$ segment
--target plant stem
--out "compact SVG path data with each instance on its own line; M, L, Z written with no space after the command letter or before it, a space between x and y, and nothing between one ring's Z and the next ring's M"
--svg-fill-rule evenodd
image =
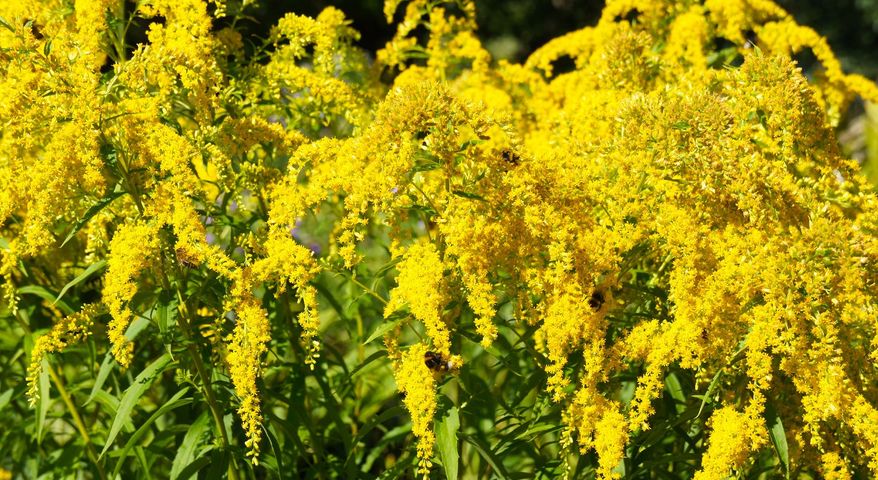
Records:
M387 304L387 301L376 292L363 284L356 279L354 275L350 275L350 280L362 289L367 293L375 298L385 305Z
M191 331L191 325L188 319L188 309L178 284L176 289L172 289L166 269L162 268L162 287L167 291L175 290L178 297L178 310L184 336L188 341L186 347L201 380L203 393L215 423L216 429L220 435L223 448L229 450L230 444L223 420L223 416L212 390L212 383L208 372L204 365L199 352L192 340ZM228 474L230 480L238 480L239 476L234 458L229 462Z
M192 358L202 382L205 396L216 425L217 430L220 432L223 447L228 450L230 445L220 409L212 390L212 384L210 377L194 344L190 342L187 346L187 350ZM238 480L238 474L235 460L232 458L229 464L228 472L230 480ZM187 333L191 326L186 319L185 306L181 299L180 308L180 318L183 322Z
M89 435L84 423L61 380L59 375L55 371L54 367L47 361L48 371L51 379L56 385L64 403L73 417L76 428L85 442L87 454L90 459L98 470L99 475L102 480L106 479L105 473L102 467L98 461L98 457L93 446ZM28 336L33 334L28 322L22 317L22 311L14 316Z
M70 396L63 384L60 377L55 370L54 366L49 364L48 372L52 381L54 382L65 405L73 418L75 426L85 443L87 455L97 469L99 475L102 480L106 480L106 475L98 459L86 427L75 405L72 401Z

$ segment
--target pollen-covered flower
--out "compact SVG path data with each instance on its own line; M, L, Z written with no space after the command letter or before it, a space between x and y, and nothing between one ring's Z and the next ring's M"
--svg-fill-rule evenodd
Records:
M262 371L262 357L267 349L267 344L270 339L270 326L265 310L260 307L254 298L244 291L250 287L246 272L238 282L239 295L226 306L236 314L237 321L233 332L228 339L226 362L229 367L229 373L235 388L235 393L239 399L238 415L247 439L245 443L247 454L255 465L258 460L262 435L262 408L257 383Z
M394 375L399 392L403 395L403 402L411 415L412 427L412 432L417 438L418 472L428 478L431 467L435 437L433 430L433 423L436 410L436 384L433 373L426 365L424 359L429 347L419 342L402 352L400 358L393 363Z
M749 454L759 448L764 441L755 443L752 439L764 437L764 420L759 416L755 416L737 411L734 407L726 406L718 410L711 416L710 427L709 445L706 453L702 461L702 468L695 475L695 480L719 480L728 478L732 470L739 468L747 458Z
M769 0L609 0L596 24L552 39L519 64L494 60L476 35L475 2L470 0L386 0L383 14L396 21L394 38L373 56L356 46L359 35L341 11L331 6L316 16L283 15L262 46L251 44L239 28L252 1L141 0L132 8L111 0L0 1L0 278L9 313L25 323L55 326L35 341L26 382L33 402L45 358L103 327L94 324L95 305L61 320L46 291L100 295L109 313L110 354L125 368L135 369L158 349L205 363L194 379L216 420L233 407L241 424L216 440L224 451L242 444L256 463L266 430L284 446L288 440L264 420L305 405L304 415L322 415L311 381L291 384L289 372L315 374L324 395L357 394L326 407L372 414L369 369L357 368L350 387L336 388L336 359L317 369L322 344L341 361L381 361L375 345L342 346L364 335L364 319L381 333L417 442L418 473L428 476L433 460L439 374L461 374L450 396L461 413L472 414L477 401L459 401L475 376L462 363L481 369L483 357L502 360L489 367L529 382L521 402L542 401L561 428L540 430L540 446L560 443L565 457L578 451L599 478L617 478L619 470L675 443L674 433L645 450L634 450L669 426L701 436L671 456L701 480L727 478L763 464L778 431L766 414L776 414L788 440L788 460L772 466L834 479L878 474L878 290L878 193L839 145L836 129L856 97L878 102L878 87L864 77L847 74L826 40ZM460 427L495 430L503 452L512 452L515 416L484 410L486 418ZM150 320L162 334L161 346L135 349L125 335L136 315ZM804 74L795 56L810 49L823 68ZM144 30L146 41L128 49L125 24ZM105 265L104 283L72 278L87 267L94 274ZM702 402L710 420L692 416L692 396ZM291 385L299 393L281 400L269 396ZM207 341L196 329L219 332ZM228 377L235 395L221 388Z
M138 281L141 275L151 266L159 247L159 229L154 223L134 221L124 224L117 230L110 244L110 251L103 295L103 302L107 305L111 318L108 330L113 355L122 367L129 367L134 346L124 335L132 319L133 314L129 307L129 303L137 292L139 286Z
M38 382L42 369L42 363L50 353L61 353L67 346L81 342L92 334L92 329L95 317L103 311L104 307L100 304L88 304L79 311L60 320L45 334L37 338L31 353L27 376L28 389L27 396L32 406L39 400L39 387Z
M298 316L298 322L303 331L302 342L308 352L307 362L313 370L318 355L319 347L318 336L320 324L317 301L317 291L310 283L318 269L311 251L306 247L296 242L283 228L272 230L264 246L267 256L255 262L252 268L254 278L277 284L280 292L284 291L288 285L294 286L305 308Z
M391 299L385 309L385 317L388 317L403 306L407 306L415 318L424 324L428 336L437 352L445 356L450 356L450 336L449 327L443 318L442 311L448 300L443 281L445 275L443 262L432 243L420 242L410 246L403 255L403 259L397 266L399 273L397 280L398 285L391 293Z

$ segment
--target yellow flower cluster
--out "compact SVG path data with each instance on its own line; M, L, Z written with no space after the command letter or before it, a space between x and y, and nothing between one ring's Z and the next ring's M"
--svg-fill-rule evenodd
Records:
M456 340L473 330L487 349L503 332L532 327L535 359L549 376L545 391L563 410L563 445L597 453L600 478L613 478L631 437L648 429L669 368L683 369L716 386L706 400L715 403L698 480L726 479L768 443L764 415L770 401L781 417L790 443L790 461L831 478L846 478L859 467L878 475L878 325L875 321L878 254L878 195L840 151L834 131L854 97L878 102L878 87L862 77L845 74L823 38L795 21L771 0L609 0L598 24L551 40L521 64L493 61L476 37L473 1L387 0L384 10L389 20L405 5L395 37L373 60L352 45L358 36L340 11L330 7L316 18L286 15L271 32L269 46L247 65L241 35L230 29L215 31L206 0L147 0L135 12L147 21L147 42L128 53L106 19L119 20L118 2L76 0L71 11L50 1L0 2L0 126L0 217L3 241L0 258L5 298L14 304L23 261L40 263L52 285L63 286L85 259L107 259L103 301L109 311L111 351L120 364L130 368L134 350L124 335L132 317L152 308L137 293L171 288L183 303L187 278L174 267L201 268L224 286L222 308L234 314L234 329L225 333L225 363L239 401L238 410L250 455L257 462L263 425L259 381L274 326L260 289L281 293L291 285L305 308L297 319L311 368L318 357L320 322L317 291L311 283L324 267L354 268L368 252L363 242L377 227L388 233L399 273L385 310L385 322L406 307L430 338L406 347L391 332L386 339L397 385L412 419L421 475L430 474L437 384L424 355L455 359ZM62 320L34 347L30 396L44 356L89 333L94 311L87 310ZM299 220L330 205L337 215L323 264L292 233ZM811 48L823 69L809 82L791 58ZM641 372L631 399L623 401L611 385L631 370ZM213 214L229 222L251 220L240 230L217 228ZM515 322L503 322L497 312L500 302L512 304ZM722 41L733 45L727 59L714 51ZM232 14L224 2L217 2L216 16ZM557 71L566 57L574 62L572 71Z
M758 433L763 429L764 421L761 417L746 413L737 412L733 407L724 407L713 413L710 421L712 430L709 446L702 463L702 468L695 476L695 480L723 478L728 478L730 466L734 468L743 464L751 452L756 451L766 439Z
M90 304L85 306L78 312L68 316L53 325L50 331L36 339L31 354L27 377L28 388L27 395L32 406L39 400L39 377L42 371L42 364L49 354L62 352L68 346L82 341L91 335L95 317L101 313L103 306L99 304Z
M442 317L442 310L448 299L443 283L444 266L438 253L432 243L423 242L414 244L407 249L397 267L399 274L397 279L398 285L391 293L391 298L385 309L385 317L389 317L403 306L408 306L414 318L423 323L435 351L444 356L450 355L450 342L449 329Z
M158 247L158 229L154 224L137 222L122 225L113 237L110 246L109 266L102 295L112 318L108 328L108 334L112 347L112 353L121 366L126 367L130 365L133 346L124 335L131 321L133 315L128 305L142 284L139 282L140 276L149 267Z
M395 350L390 346L390 355L393 360L394 377L399 391L403 397L403 402L412 417L412 432L417 438L418 471L425 479L429 477L435 441L435 436L433 430L433 424L436 408L436 383L433 374L425 364L424 358L428 351L428 345L418 343L401 352Z
M226 359L235 388L235 392L241 400L238 412L247 439L245 444L254 463L258 462L259 442L261 437L262 419L257 380L261 371L261 359L267 349L267 344L270 339L270 328L266 312L248 292L240 292L251 284L247 280L248 272L245 271L235 288L238 298L230 306L236 317L236 326L228 341L228 353Z
M279 165L267 156L288 154L306 140L302 134L268 122L257 108L242 100L238 87L260 92L257 81L231 87L226 52L240 44L240 37L229 31L214 33L207 2L200 0L138 2L136 12L123 12L118 1L76 0L71 10L56 2L29 1L0 3L0 57L0 91L5 99L0 116L3 132L0 136L0 218L4 223L0 268L6 300L16 305L16 285L23 277L19 262L31 259L42 262L41 270L58 272L60 286L69 281L82 261L108 260L102 295L111 319L107 330L114 358L124 367L130 367L135 347L123 336L134 316L152 308L136 298L138 292L181 287L168 281L183 258L188 268L205 267L233 285L225 302L240 318L229 338L227 364L241 402L239 409L252 455L256 456L261 435L260 398L255 386L269 333L266 314L251 292L258 282L293 283L307 308L299 318L305 332L304 342L316 357L314 341L319 325L316 309L316 292L308 283L314 273L314 261L305 247L269 241L262 261L252 266L235 262L221 246L210 243L203 210L222 195L263 198L270 183L280 177ZM88 316L78 315L60 320L34 350L29 380L39 375L40 358L62 348ZM108 18L124 26L129 19L121 15L136 15L148 20L147 41L129 54L118 31L108 28ZM327 63L335 59L337 44L317 40ZM324 22L346 36L340 14L327 15ZM69 242L77 248L60 249L58 237L72 232ZM328 76L334 72L332 65L322 64ZM288 58L271 63L279 69Z
M388 312L408 302L415 317L424 316L435 345L435 296L447 286L457 286L480 318L479 331L490 344L497 292L518 300L517 312L539 326L537 340L548 358L549 390L565 407L565 419L583 450L596 449L605 478L622 457L629 433L649 428L653 400L661 394L666 369L674 363L708 378L720 370L749 379L749 401L720 408L711 422L713 432L699 478L724 478L768 440L762 419L768 388L801 402L803 415L784 420L790 432L802 432L798 462L816 462L826 425L861 409L846 426L867 445L873 445L868 424L874 400L857 393L869 376L844 372L863 362L852 346L872 341L865 312L872 311L867 275L869 236L862 225L874 196L838 151L831 129L854 94L876 100L875 86L855 76L843 75L821 38L792 23L788 15L771 2L610 2L599 25L553 40L520 67L502 63L492 74L482 73L475 51L446 48L449 29L460 32L467 24L421 2L409 2L397 36L378 61L403 70L372 123L349 139L306 150L308 183L302 186L296 170L275 193L273 216L293 219L330 192L343 192L347 215L338 237L348 264L357 260L350 244L372 208L396 231L403 232L404 211L414 207L428 211L427 237L443 251L445 278L439 287L437 256L417 243L405 255ZM667 319L644 319L607 344L608 316L622 313L635 251L653 286L667 290ZM601 386L632 361L645 367L630 406L609 400ZM809 46L824 63L827 83L810 84L787 57ZM716 68L708 54L720 35L738 45L741 68ZM576 65L575 71L553 76L553 62L569 54ZM423 48L407 34L423 22L431 35ZM583 371L571 379L567 365L572 354L584 355ZM405 53L421 49L429 57L426 65L408 65ZM455 61L471 60L471 69L454 70ZM855 332L863 332L862 340L841 344ZM748 32L753 30L760 52L751 48ZM804 251L826 252L819 262ZM622 20L636 9L637 21ZM843 324L845 333L827 333ZM388 2L389 17L398 3ZM852 384L846 395L838 385Z
M252 266L253 276L261 281L278 285L279 292L283 292L288 285L293 285L305 309L299 314L298 322L303 331L303 341L308 351L306 362L313 369L318 355L319 343L316 339L319 332L320 322L317 307L317 291L309 283L319 270L310 250L295 241L286 229L273 229L265 243L266 255Z
M365 56L351 46L351 42L359 38L359 34L350 27L342 12L329 6L315 19L288 13L272 30L271 37L277 48L271 55L270 61L253 76L251 88L253 93L269 100L276 106L278 95L282 96L289 122L295 125L325 127L343 121L355 126L363 125L368 117L369 84L352 84L343 80L346 75L360 75L367 68ZM305 47L313 47L313 53L309 55Z
M583 389L578 390L563 416L568 426L568 430L562 439L562 446L567 447L574 442L573 434L575 434L578 445L583 452L593 449L597 453L599 462L598 474L602 477L612 478L614 468L623 460L628 433L628 421L620 411L618 402L606 400L596 389Z

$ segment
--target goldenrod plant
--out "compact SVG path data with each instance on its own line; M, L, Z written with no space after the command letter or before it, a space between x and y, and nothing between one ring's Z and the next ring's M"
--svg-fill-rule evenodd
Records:
M519 64L495 60L477 37L473 0L386 0L383 11L396 30L383 49L371 53L356 47L359 34L341 10L330 7L314 18L289 13L262 39L246 32L255 0L22 0L0 2L0 269L3 297L0 325L0 478L231 478L696 478L872 478L878 473L878 195L855 161L844 157L835 134L853 101L878 101L878 88L865 77L846 74L824 39L769 0L609 0L597 24L554 38ZM820 67L803 74L795 58L812 53Z

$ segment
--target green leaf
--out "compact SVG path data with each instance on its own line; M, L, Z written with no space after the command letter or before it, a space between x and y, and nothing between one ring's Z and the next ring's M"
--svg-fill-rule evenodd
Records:
M414 154L415 163L411 170L413 172L419 172L435 170L442 166L442 160L428 151L420 150Z
M4 17L0 16L0 26L7 28L9 30L14 33L16 31L15 30L8 22Z
M185 479L189 479L195 477L198 472L205 467L210 464L212 460L211 456L206 455L213 450L211 446L201 452L199 457L185 467L179 474L178 478Z
M701 412L701 405L693 402L687 409L675 416L671 416L665 420L653 426L637 439L637 453L634 458L639 458L649 449L667 438L670 432L674 430L677 426L682 425L698 417Z
M145 475L145 480L152 480L151 471L151 462L148 461L146 457L145 452L143 447L137 446L139 447L135 447L135 456L140 464L141 470Z
M428 163L422 163L414 165L411 170L413 172L422 172L435 170L440 168L441 164L433 162Z
M687 121L683 120L673 123L672 128L683 131L687 130L691 128L691 126Z
M381 267L377 270L374 274L375 279L377 280L387 275L392 269L396 267L397 264L401 262L403 256L398 256ZM374 284L373 287L374 290Z
M11 388L0 394L0 413L7 407L11 400L14 389Z
M784 467L785 473L785 477L789 479L789 456L787 439L785 434L785 430L782 423L780 416L775 413L772 409L767 409L768 418L770 426L769 431L770 439L779 458Z
M394 464L390 467L386 469L378 476L378 480L394 480L402 478L410 478L406 476L406 472L411 466L415 465L417 459L416 455L408 455Z
M99 390L94 394L93 401L100 406L104 413L110 417L114 417L118 409L120 401L118 398L103 390ZM133 431L133 425L130 421L123 430L127 432Z
M400 323L408 317L404 317L399 319L391 321L383 321L363 343L365 345L370 343L380 337L394 328Z
M461 437L475 447L475 448L482 458L492 467L494 475L502 479L508 479L509 475L502 463L491 451L489 446L483 443L484 441L478 438L469 435L461 434Z
M210 463L209 461L210 468L206 473L205 478L212 479L224 478L228 470L228 466L230 461L229 452L225 450L218 449L213 451L210 457Z
M88 210L80 220L78 220L62 243L60 247L64 247L95 215L117 198L125 194L125 191L115 191L107 194Z
M457 407L452 407L440 421L436 433L438 447L438 451L446 476L450 480L458 480L459 457L458 440L457 435L460 425L459 413Z
M469 149L470 147L478 145L485 142L481 139L469 139L462 143L461 144L458 150L458 152L463 152Z
M50 55L52 47L52 39L49 39L44 46L43 52L46 57Z
M284 472L283 456L281 448L279 442L275 436L269 428L263 427L264 436L267 442L271 446L271 450L274 457L274 461L276 462L276 472Z
M210 416L206 410L192 423L184 437L182 442L173 461L169 480L188 479L188 475L184 477L180 474L196 460L196 453L197 449L201 443L203 435L210 429Z
M460 190L453 190L452 192L453 194L464 198L481 201L486 201L483 197L477 194Z
M676 374L672 372L665 377L665 385L668 392L674 400L680 404L685 405L686 403L686 397L679 379Z
M165 353L142 371L137 376L132 384L126 389L108 434L104 448L99 456L102 457L109 449L124 424L129 420L134 407L142 395L146 392L153 382L171 363L171 359L169 354Z
M382 349L375 352L365 359L362 363L358 365L350 372L349 379L353 379L355 376L364 371L365 367L382 358L387 356L387 351Z
M711 381L706 391L703 396L693 395L694 398L698 398L702 400L697 416L699 417L705 406L708 402L713 403L712 397L714 390L718 384L723 375L723 371L721 368L714 376Z
M93 386L90 393L83 406L87 405L95 398L96 394L100 391L109 375L115 363L114 358L111 353L107 353L104 358L100 367ZM142 317L137 317L129 326L125 333L125 337L132 342L136 337L150 322Z
M64 295L69 289L83 282L96 272L102 269L106 266L107 262L106 260L101 260L89 266L78 276L70 282L65 285L59 293L53 304L56 304Z
M124 334L126 339L132 341L149 325L149 321L142 317L136 317L131 323Z
M194 400L191 398L181 398L189 391L189 387L184 387L152 414L131 436L122 449L119 454L112 477L113 479L118 477L129 451L134 447L136 442L144 435L148 432L153 423L159 418L168 412L180 407L191 404Z
M175 298L163 295L159 297L159 302L155 308L152 316L158 327L161 334L165 337L168 333L168 327L173 324L171 323L176 321L177 307L178 302Z
M869 179L873 186L878 186L878 104L870 102L864 102L865 110L865 126L863 134L865 142L865 157L862 162L860 168L861 172Z
M21 287L17 290L19 294L29 294L37 296L45 300L46 301L58 306L65 315L69 315L73 314L75 310L70 305L63 301L56 301L57 295L42 286L29 285Z
M371 416L364 426L358 432L354 441L354 445L362 444L365 438L371 431L380 426L389 420L405 414L405 410L400 406L393 406L384 411L379 415L375 415ZM358 449L350 449L345 464L345 469L352 465L355 460L355 455ZM389 437L385 434L384 439Z
M39 398L37 408L37 443L41 443L43 436L43 430L51 400L50 397L50 382L48 370L51 367L46 357L42 358L40 374L38 380L38 384Z
M100 367L93 386L90 393L83 406L88 405L94 398L98 391L100 391L103 385L112 369L114 363L114 358L111 353L107 353Z

